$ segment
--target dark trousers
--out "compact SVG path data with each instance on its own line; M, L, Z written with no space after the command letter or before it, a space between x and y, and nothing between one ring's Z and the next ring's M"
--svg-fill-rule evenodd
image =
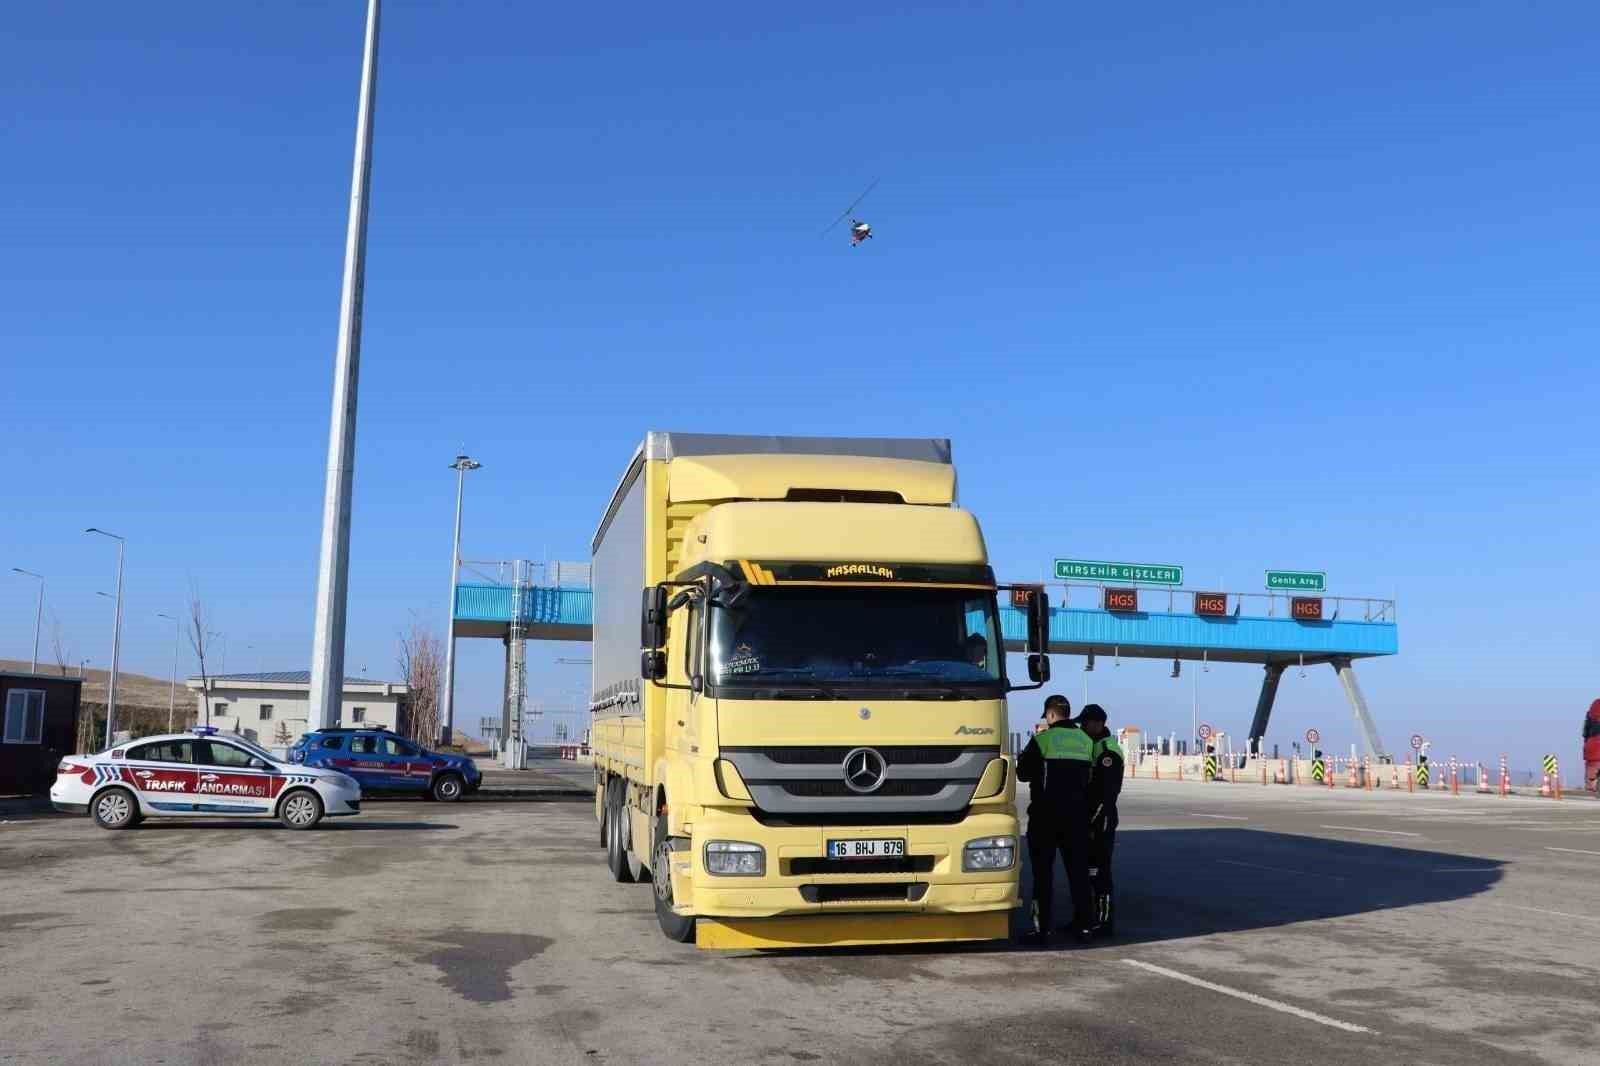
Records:
M1088 873L1089 847L1086 819L1046 819L1030 816L1027 838L1032 871L1035 918L1039 929L1048 932L1053 930L1054 893L1054 870L1057 852L1061 853L1073 905L1073 923L1075 928L1087 928L1093 924L1093 894Z
M1089 865L1094 870L1090 879L1096 900L1097 910L1096 920L1103 924L1111 921L1112 901L1114 897L1113 872L1113 858L1116 828L1114 824L1096 828L1091 840Z

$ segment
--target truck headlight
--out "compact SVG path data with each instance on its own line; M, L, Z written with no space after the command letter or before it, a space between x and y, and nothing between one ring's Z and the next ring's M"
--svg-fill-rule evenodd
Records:
M963 849L962 868L964 872L1008 870L1016 864L1016 837L1006 836L978 838L968 842Z
M706 843L704 851L704 863L708 874L724 876L763 876L765 872L765 852L760 845L746 842L713 840Z

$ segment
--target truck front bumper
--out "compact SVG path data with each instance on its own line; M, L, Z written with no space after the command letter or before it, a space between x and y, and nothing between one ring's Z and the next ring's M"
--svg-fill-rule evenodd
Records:
M870 926L880 932L890 925L880 919L898 915L913 918L939 916L948 918L998 916L998 922L947 923L941 932L931 923L905 925L906 942L1005 937L1007 911L1019 905L1018 887L1022 842L1016 817L1009 811L973 812L958 823L941 825L893 824L839 827L765 826L743 810L704 808L693 825L690 850L678 852L673 889L678 899L692 899L692 911L703 919L813 918L825 915L872 919ZM766 873L759 877L710 875L704 867L704 845L714 839L760 844L766 852ZM875 872L875 863L826 859L828 839L905 839L904 868ZM962 872L962 854L969 840L1006 835L1017 840L1016 859L1011 869ZM796 937L795 943L883 942L901 939L875 934L864 940L851 939L858 923L844 922L839 929L847 939L809 940L808 926L781 929L761 923L776 935ZM692 885L683 885L682 873L692 872ZM726 920L720 925L737 930L741 923Z

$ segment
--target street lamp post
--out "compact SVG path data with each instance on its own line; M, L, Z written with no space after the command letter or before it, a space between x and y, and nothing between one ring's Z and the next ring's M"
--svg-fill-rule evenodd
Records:
M332 399L309 690L309 727L314 730L334 724L339 718L343 690L350 526L366 244L379 17L379 0L369 0L359 101Z
M164 618L175 622L175 631L174 654L171 676L169 686L169 713L168 732L172 732L174 725L176 671L178 666L180 641L181 637L181 623L177 617L158 612L157 617Z
M123 588L125 539L119 535L94 527L90 527L84 532L106 536L118 542L118 559L117 582L112 653L108 683L106 739L108 749L112 742L118 677Z
M439 743L445 745L451 744L453 725L453 690L455 649L456 643L453 625L460 559L460 545L464 488L464 476L467 471L480 468L482 464L463 454L459 454L449 468L458 471L458 486L453 537L449 603L447 614L445 643L446 650Z
M44 576L21 568L13 567L13 572L38 579L39 585L32 657L30 673L37 673L38 651L44 594Z

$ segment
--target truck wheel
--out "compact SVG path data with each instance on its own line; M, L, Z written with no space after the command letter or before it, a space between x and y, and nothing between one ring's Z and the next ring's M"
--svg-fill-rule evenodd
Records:
M602 848L607 847L610 816L608 786L596 786L596 806L598 815L597 819L599 826L599 841Z
M607 831L607 864L615 882L626 884L634 881L623 843L624 829L621 822L626 816L624 809L622 787L615 781L608 787L607 816L609 827Z
M452 772L440 775L434 782L430 792L433 798L440 802L453 802L460 799L463 794L464 783L460 775Z
M671 852L667 818L663 815L657 818L651 867L655 899L655 910L661 930L668 939L678 943L689 943L694 941L696 932L696 919L692 916L684 916L674 911L671 875Z
M138 808L137 801L128 790L121 788L108 788L95 797L91 808L93 820L103 829L112 830L126 829L138 823Z

